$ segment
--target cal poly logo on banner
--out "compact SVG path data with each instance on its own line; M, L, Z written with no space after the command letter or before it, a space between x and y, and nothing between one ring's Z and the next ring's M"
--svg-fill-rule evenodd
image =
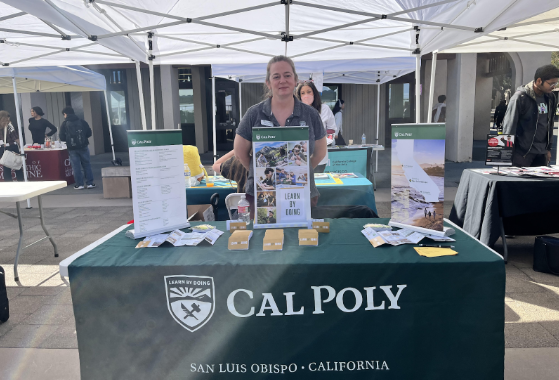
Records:
M165 276L165 282L168 310L177 323L187 330L193 332L199 329L211 319L215 309L215 298L214 282L212 277L202 276L175 275L173 276Z

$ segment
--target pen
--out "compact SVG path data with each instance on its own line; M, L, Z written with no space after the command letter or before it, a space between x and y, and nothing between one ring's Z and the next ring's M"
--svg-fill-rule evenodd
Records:
M428 247L445 248L455 248L454 246L450 246L436 245L420 244L418 245L421 247Z

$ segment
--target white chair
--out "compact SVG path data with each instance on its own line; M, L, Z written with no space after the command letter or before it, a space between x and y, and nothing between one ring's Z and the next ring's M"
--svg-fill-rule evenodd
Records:
M239 201L241 200L241 196L245 195L245 193L230 193L225 199L225 204L227 208L229 216L229 219L232 220L232 210L237 210L237 206Z

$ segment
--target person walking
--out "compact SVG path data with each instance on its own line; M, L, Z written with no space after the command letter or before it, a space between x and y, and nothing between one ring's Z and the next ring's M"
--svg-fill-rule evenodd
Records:
M2 110L0 113L0 140L4 140L0 147L0 156L1 158L5 151L11 151L17 154L21 154L20 145L21 147L17 128L12 125L9 112ZM13 181L11 168L3 166L3 171L4 181L10 182ZM24 181L24 177L23 168L15 171L17 181Z
M342 99L338 99L332 111L333 115L334 113L335 121L336 125L338 129L338 134L336 140L336 145L346 145L346 143L342 135L343 120L343 116L342 113L345 107L345 103Z
M425 219L427 216L427 208L424 209Z
M92 132L90 127L86 121L78 118L75 113L72 107L65 107L62 112L65 119L60 128L59 136L61 141L65 141L66 143L70 158L70 161L74 174L75 183L74 190L80 190L84 189L84 175L82 172L82 166L84 171L87 189L95 188L94 180L90 160L89 143L88 138L92 136Z
M431 215L432 215L430 210L428 213L429 220L430 218L431 220Z
M501 100L498 106L496 107L494 115L494 126L497 131L502 131L502 127L504 118L507 110L507 106L506 101L505 99Z
M314 108L319 112L327 134L333 134L335 139L337 137L338 129L336 124L334 115L331 110L330 107L322 103L320 94L312 81L304 81L298 85L296 92L297 98L306 104ZM324 158L314 170L315 173L323 173L328 163L328 154L327 152Z
M534 167L548 165L551 159L555 112L557 108L557 98L553 91L556 87L559 80L559 69L552 65L546 65L537 69L534 76L534 80L524 86L520 86L510 99L503 123L503 133L515 135L512 162L513 166L522 167Z
M45 114L40 107L36 106L31 108L31 116L32 116L29 120L29 129L32 135L32 139L34 144L41 144L41 145L45 143L45 137L49 137L53 135L57 132L57 128L51 123L46 119L41 117ZM47 135L46 131L47 127L49 129L49 133Z

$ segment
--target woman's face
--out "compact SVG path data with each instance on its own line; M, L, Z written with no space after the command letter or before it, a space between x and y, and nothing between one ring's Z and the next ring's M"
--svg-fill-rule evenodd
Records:
M345 107L345 103L341 104L341 109L342 111Z
M293 95L296 83L294 74L290 64L284 61L280 61L272 64L270 68L270 79L266 82L267 86L272 92L273 96L282 97Z
M36 113L32 108L31 110L31 115L34 119L37 115Z
M312 105L314 101L314 95L312 90L310 86L303 86L300 91L300 95L301 99L302 102L308 105Z

